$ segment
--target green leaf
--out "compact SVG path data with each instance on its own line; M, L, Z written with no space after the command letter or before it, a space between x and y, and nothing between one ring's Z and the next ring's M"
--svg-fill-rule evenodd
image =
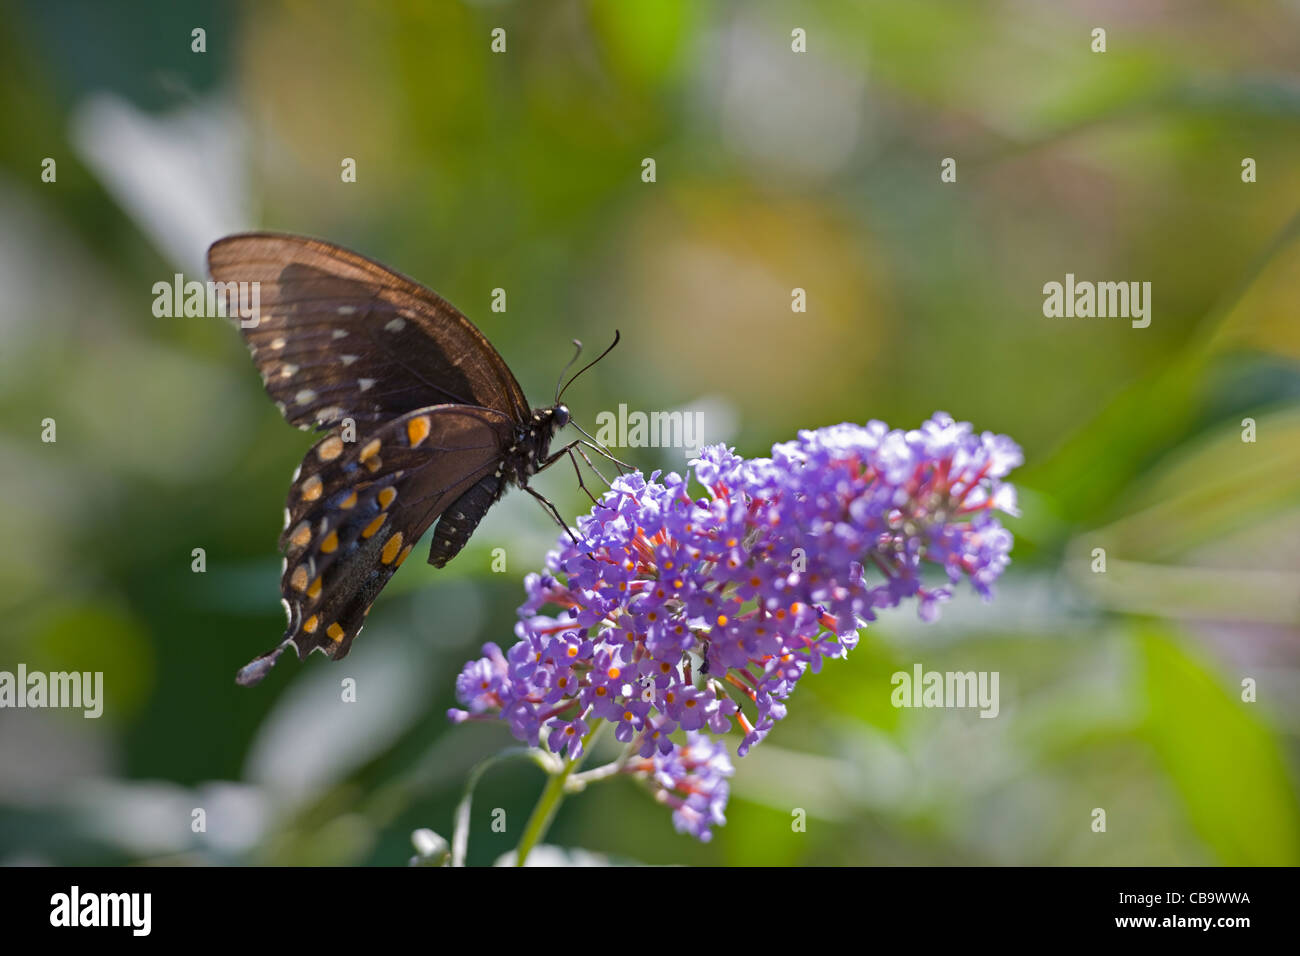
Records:
M1157 753L1182 798L1190 824L1223 865L1296 865L1300 860L1300 804L1275 735L1254 709L1262 705L1242 702L1225 689L1221 680L1189 655L1167 630L1150 623L1139 632L1138 641L1145 667L1145 686L1149 709L1142 732Z
M700 9L697 5L677 0L661 0L655 3L594 2L588 6L593 28L603 41L609 66L625 76L648 86L657 83L670 76L678 66L683 47L688 37L694 32Z

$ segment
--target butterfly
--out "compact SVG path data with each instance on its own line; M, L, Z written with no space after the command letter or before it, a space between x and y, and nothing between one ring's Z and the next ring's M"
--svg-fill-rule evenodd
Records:
M256 310L238 323L267 391L289 424L326 433L306 454L291 481L280 548L285 558L280 588L288 622L282 643L239 670L236 683L247 686L262 681L284 649L292 645L302 660L316 650L337 661L346 656L378 594L436 520L428 561L440 569L463 549L482 517L512 484L528 490L568 530L554 506L528 485L529 478L585 443L577 440L551 452L554 434L571 421L558 384L553 405L532 409L507 364L482 333L454 307L431 290L363 256L324 241L286 234L248 233L221 238L208 249L209 272L230 303L225 314L234 316L237 282L257 290Z

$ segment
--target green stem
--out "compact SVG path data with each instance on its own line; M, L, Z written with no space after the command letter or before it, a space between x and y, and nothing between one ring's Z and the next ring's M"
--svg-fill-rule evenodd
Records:
M485 759L473 768L467 778L462 798L455 811L453 834L451 845L451 866L456 867L463 867L466 859L470 818L473 794L478 782L486 771L499 762L532 754L529 749L520 747L508 749Z
M579 792L590 783L596 782L621 773L635 749L638 740L629 742L617 759L609 764L571 775L566 785L566 791L574 793Z
M559 770L550 777L529 819L516 850L516 866L524 866L529 853L544 837L563 799L567 780L589 751L592 743L604 724L603 719L597 718L583 741L583 750L580 756L565 761Z

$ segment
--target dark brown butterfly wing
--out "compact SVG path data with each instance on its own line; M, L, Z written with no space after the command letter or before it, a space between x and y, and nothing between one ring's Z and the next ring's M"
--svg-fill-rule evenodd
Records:
M431 290L363 256L320 240L270 233L249 233L222 238L209 248L209 267L214 280L224 283L257 283L258 324L241 330L271 396L291 423L303 428L333 426L349 417L361 430L416 409L447 403L493 408L520 423L529 421L530 409L523 392L501 356L465 316Z
M301 659L314 649L338 660L347 654L374 600L432 522L486 477L495 478L503 448L513 439L514 425L504 414L488 409L450 404L416 410L374 430L371 436L349 444L333 433L321 440L306 455L289 492L281 547L286 557L281 585L288 618L285 641L294 645ZM240 683L255 683L268 671L279 649L241 670Z

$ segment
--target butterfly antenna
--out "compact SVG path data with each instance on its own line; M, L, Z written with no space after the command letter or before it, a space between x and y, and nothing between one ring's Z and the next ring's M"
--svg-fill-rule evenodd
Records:
M569 381L562 389L557 392L555 400L557 405L560 399L569 386L582 374L607 356L620 341L620 332L616 330L613 342L598 356L572 376ZM574 360L571 360L570 365L577 359L576 354Z
M562 370L557 380L554 403L553 404L558 405L561 392L561 386L564 380L564 376L577 360L581 353L583 346L579 340L575 339L571 341L575 348L575 354L566 364Z

